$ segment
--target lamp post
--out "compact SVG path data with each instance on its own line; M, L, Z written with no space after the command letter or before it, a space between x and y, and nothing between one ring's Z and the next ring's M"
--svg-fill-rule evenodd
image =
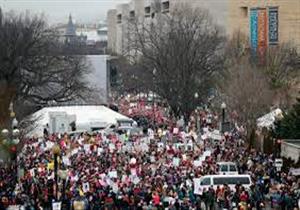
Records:
M57 174L58 170L58 155L60 155L60 148L58 144L56 144L52 147L52 151L54 158L54 170L55 186L56 186L55 191L55 198L57 201L58 195L58 172Z
M155 119L156 121L155 116L155 94L156 90L155 79L157 71L155 67L153 70L153 82L154 88L152 102L153 100L153 127L155 124Z
M59 177L61 178L62 182L62 197L61 202L62 200L62 205L64 205L66 199L65 198L65 189L66 181L68 177L68 170L66 169L62 169L60 170L59 171Z
M201 128L200 122L198 110L198 102L199 94L196 92L194 95L194 96L196 103L196 124L197 122L196 126L198 130L199 133L200 131L200 126Z
M224 132L225 128L224 130L225 124L225 113L226 105L224 101L221 105L222 113L222 118L221 127L221 131Z
M226 105L224 101L221 105L222 113L222 123L225 123L225 110L227 105Z
M2 136L5 138L4 142L9 145L12 145L10 153L11 152L16 153L17 151L16 147L19 142L20 142L19 137L18 139L20 132L18 128L17 130L18 122L15 116L16 116L13 107L13 102L11 102L9 106L10 115L11 121L11 127L7 129L8 128L4 128L1 132Z

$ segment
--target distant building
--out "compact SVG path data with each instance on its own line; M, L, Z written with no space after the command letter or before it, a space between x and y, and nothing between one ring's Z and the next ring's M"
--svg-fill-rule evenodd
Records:
M270 1L252 0L230 0L229 2L228 30L229 34L239 31L249 36L249 43L252 48L256 48L258 49L263 48L280 43L290 43L300 49L300 0L274 0Z
M161 14L172 14L183 2L195 8L200 8L207 9L211 15L215 23L223 27L226 34L230 36L238 31L248 36L250 46L258 51L262 51L267 47L281 43L290 43L300 50L300 0L269 0L267 1L257 0L172 0L132 0L127 4L123 4L117 5L116 9L109 10L107 14L108 32L108 48L112 53L122 55L126 52L128 47L127 42L129 20L136 19L143 21L155 23L155 18Z
M70 13L68 23L66 27L65 34L64 33L65 40L64 40L66 44L73 45L84 45L86 41L87 37L82 34L81 35L77 35L76 30L76 26L73 22L71 14Z
M55 29L56 29L61 42L65 44L65 49L71 53L80 54L94 55L105 54L107 46L107 28L104 23L98 24L75 24L70 13L67 24L61 24L56 26Z
M117 5L116 9L109 10L107 14L108 32L108 50L114 54L123 55L129 51L128 46L128 39L134 39L130 33L129 29L129 25L130 21L136 19L148 23L155 23L158 19L156 18L163 14L172 14L178 7L178 5L182 5L182 3L186 3L193 7L203 8L208 10L213 18L215 23L219 25L224 27L227 25L228 7L228 0L188 0L184 1L180 0L132 0L127 4L121 4Z

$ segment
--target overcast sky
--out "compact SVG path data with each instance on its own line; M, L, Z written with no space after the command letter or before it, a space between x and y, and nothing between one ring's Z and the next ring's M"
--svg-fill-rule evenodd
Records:
M12 10L20 12L24 11L29 10L34 13L44 13L49 21L52 23L65 23L68 19L69 12L71 13L76 22L91 23L97 22L106 19L106 13L108 9L115 8L116 4L128 2L130 0L0 0L0 5L4 11Z

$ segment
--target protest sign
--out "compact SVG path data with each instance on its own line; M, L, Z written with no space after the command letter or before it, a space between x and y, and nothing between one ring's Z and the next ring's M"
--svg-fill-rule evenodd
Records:
M179 129L177 128L173 128L173 134L178 134L179 133Z
M193 163L194 166L197 167L201 166L202 165L202 161L198 160L195 160Z
M108 175L110 178L117 178L117 171L113 170L115 171L110 171Z
M173 158L173 164L175 167L179 167L180 163L180 159L178 158Z
M90 152L90 146L92 145L88 144L84 144L84 149L86 154L89 154Z
M90 189L89 183L87 182L85 183L83 183L83 189L82 187L83 191L84 193L85 191L85 193L89 191Z
M53 202L52 205L52 210L61 210L61 202Z
M66 156L64 156L63 155L62 160L64 164L64 165L69 166L71 166L71 162L69 158Z
M201 188L200 182L200 178L195 178L193 179L194 185L194 194L198 195L202 195L202 192L200 186Z

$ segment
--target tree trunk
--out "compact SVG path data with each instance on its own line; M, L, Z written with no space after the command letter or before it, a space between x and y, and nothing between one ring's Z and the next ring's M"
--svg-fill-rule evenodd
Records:
M1 85L0 88L0 127L1 131L3 128L8 128L10 121L10 112L9 107L10 103L13 99L14 98L16 93L15 88L7 86L8 85Z

